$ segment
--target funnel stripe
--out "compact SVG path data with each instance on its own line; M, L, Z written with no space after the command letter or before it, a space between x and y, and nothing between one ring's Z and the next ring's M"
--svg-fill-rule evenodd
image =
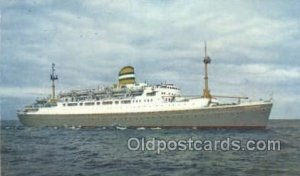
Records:
M120 76L119 75L119 80L126 78L133 78L134 79L135 78L134 74L129 74L127 75L128 74Z

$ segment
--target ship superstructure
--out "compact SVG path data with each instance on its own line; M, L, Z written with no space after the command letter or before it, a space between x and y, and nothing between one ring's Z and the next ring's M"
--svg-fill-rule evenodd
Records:
M126 66L121 69L118 75L118 83L111 86L93 89L75 90L65 92L55 95L55 80L59 79L55 73L55 65L52 63L52 73L50 76L52 83L52 94L50 97L36 100L34 104L25 107L22 111L18 112L19 119L24 125L33 126L110 126L117 125L131 127L265 127L269 116L272 105L271 101L245 102L241 103L240 99L247 99L247 97L235 97L240 101L229 104L221 104L217 98L222 96L215 96L211 94L208 88L208 64L212 61L208 55L205 43L204 72L205 85L202 96L186 97L181 95L180 89L173 84L162 84L152 85L145 83L137 83L135 79L135 74L133 66Z

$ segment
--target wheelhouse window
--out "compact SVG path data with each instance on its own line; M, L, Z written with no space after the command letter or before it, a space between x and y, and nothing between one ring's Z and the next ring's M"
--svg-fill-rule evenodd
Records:
M146 93L146 96L155 96L156 94L156 92L149 92L151 93Z

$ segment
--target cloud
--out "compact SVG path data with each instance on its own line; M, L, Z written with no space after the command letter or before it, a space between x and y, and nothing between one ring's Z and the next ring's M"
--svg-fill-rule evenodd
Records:
M3 98L25 98L29 97L38 96L44 97L45 95L50 94L50 88L49 86L49 90L45 88L37 87L0 87L0 97Z
M296 97L299 86L299 75L300 55L298 51L300 31L299 14L299 1L282 2L278 1L251 1L247 2L235 0L229 1L129 1L73 1L6 1L2 3L1 14L1 57L0 61L1 75L0 97L20 98L47 95L50 83L49 78L50 66L52 62L56 63L59 80L57 85L59 90L85 88L91 88L103 84L108 85L117 81L117 74L120 68L125 65L135 65L137 79L142 82L146 81L155 84L165 81L172 82L181 87L184 94L201 94L203 84L203 44L206 39L208 43L208 53L212 59L212 63L209 67L210 89L214 92L221 94L236 94L249 95L255 97L267 97L273 90L277 95L285 91L287 97ZM276 106L274 117L285 112L292 117L299 114L297 107L288 112L283 110L293 105L294 100L285 101L282 96L278 96L278 101L283 107Z

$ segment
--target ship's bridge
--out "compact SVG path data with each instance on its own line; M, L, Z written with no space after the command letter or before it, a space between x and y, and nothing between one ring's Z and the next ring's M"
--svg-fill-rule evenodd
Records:
M151 86L146 86L144 90L144 96L155 96L160 97L165 101L174 101L176 97L177 97L181 95L180 91L177 87L172 84L159 84L161 85Z
M163 84L158 87L159 89L160 92L161 90L162 95L167 95L165 96L169 95L167 96L171 95L178 96L180 95L180 89L175 86L176 85L170 84Z

